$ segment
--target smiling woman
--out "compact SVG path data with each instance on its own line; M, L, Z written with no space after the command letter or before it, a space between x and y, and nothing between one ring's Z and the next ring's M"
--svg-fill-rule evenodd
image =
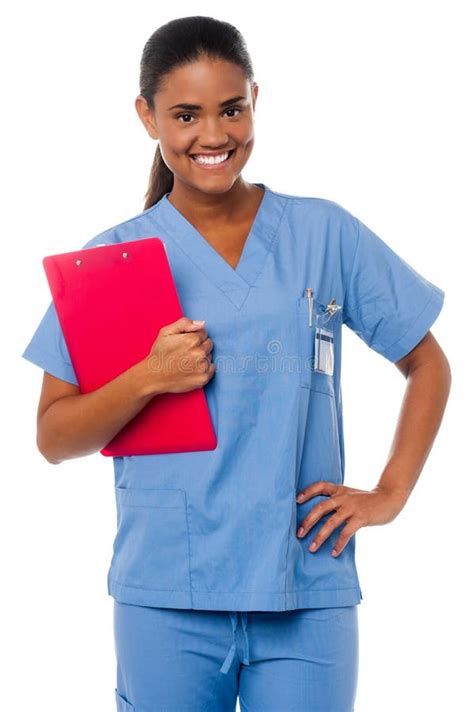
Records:
M351 711L355 700L358 658L357 607L363 599L355 561L355 531L362 526L387 523L400 511L429 451L447 399L447 363L429 330L442 308L444 292L417 272L353 214L331 200L278 193L263 182L247 183L241 175L254 147L254 116L258 91L244 39L234 25L204 16L175 19L156 30L144 46L136 111L151 139L158 141L143 212L87 241L85 248L158 236L162 238L185 317L161 329L146 358L112 382L92 393L70 392L77 379L54 309L50 307L23 356L46 369L56 385L44 395L40 424L44 449L55 462L99 449L153 397L204 387L218 442L216 450L114 458L117 529L108 576L108 591L115 600L118 710L234 710L239 689L249 709ZM409 376L411 395L399 421L399 433L381 482L370 493L346 486L341 381L343 325L353 330L367 345Z

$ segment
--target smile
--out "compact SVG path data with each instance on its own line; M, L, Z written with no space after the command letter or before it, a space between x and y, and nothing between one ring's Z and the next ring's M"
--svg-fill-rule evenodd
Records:
M191 160L200 167L207 169L214 169L222 167L227 165L232 156L235 152L235 148L230 151L221 154L212 156L206 156L202 154L191 154L190 157Z

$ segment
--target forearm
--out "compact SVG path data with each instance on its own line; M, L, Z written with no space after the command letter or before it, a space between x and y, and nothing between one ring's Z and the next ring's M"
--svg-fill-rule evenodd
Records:
M448 360L441 354L428 361L415 366L408 372L405 392L389 456L376 489L385 489L404 501L408 498L416 483L431 449L442 420L451 384L451 376Z
M42 416L38 428L37 446L46 459L53 464L58 464L62 461L91 454L103 448L134 416L138 414L159 391L151 389L147 361L143 360L101 387L88 393L63 397L52 403Z

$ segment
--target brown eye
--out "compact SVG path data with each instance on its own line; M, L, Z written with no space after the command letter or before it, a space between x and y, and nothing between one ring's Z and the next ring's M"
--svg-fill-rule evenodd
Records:
M229 111L237 111L241 113L243 111L238 107L231 107L226 110L226 114ZM232 115L230 118L234 118Z

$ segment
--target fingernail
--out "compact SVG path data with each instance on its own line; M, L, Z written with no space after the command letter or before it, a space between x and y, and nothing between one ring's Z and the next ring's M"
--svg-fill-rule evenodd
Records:
M205 323L205 320L193 320L193 324L197 324L202 325Z
M298 529L297 536L302 536L304 533L304 529L305 528L301 527Z
M296 501L301 502L304 500L304 496L303 494L299 494L298 496L297 494Z
M333 555L331 556L336 556L337 554L337 553L336 549L333 549L331 553Z

